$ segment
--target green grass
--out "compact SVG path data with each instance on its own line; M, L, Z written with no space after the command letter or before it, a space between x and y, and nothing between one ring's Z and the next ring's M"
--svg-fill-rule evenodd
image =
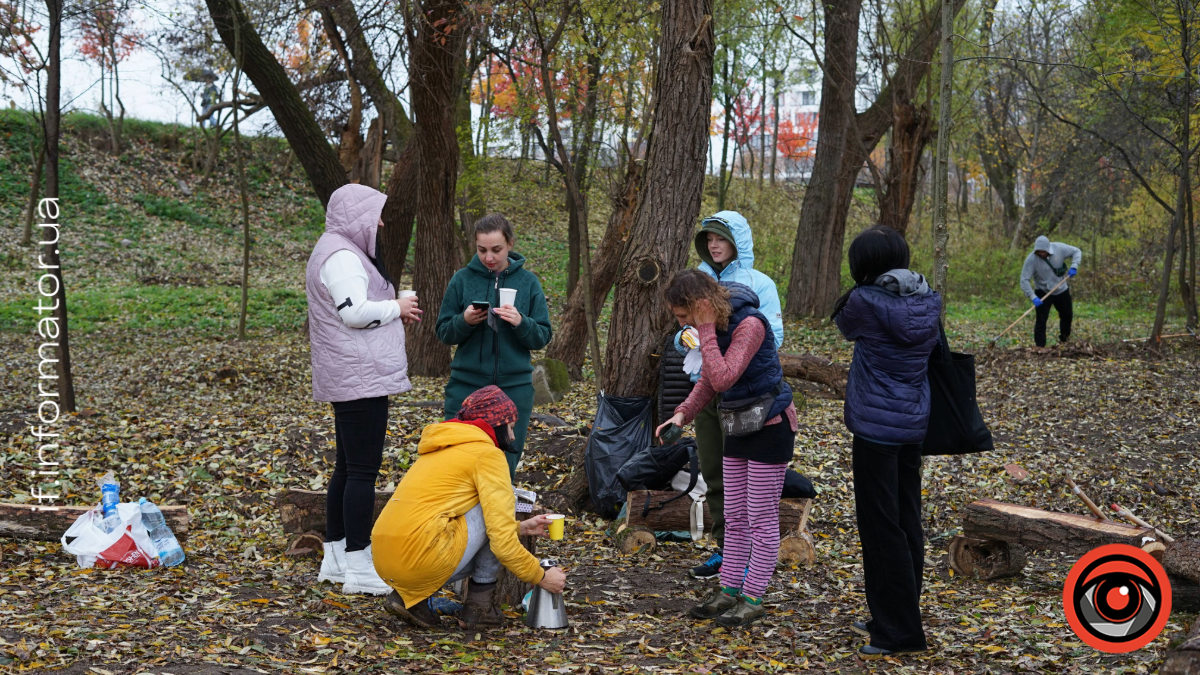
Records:
M212 228L219 227L209 217L198 212L187 203L152 195L141 194L133 196L132 201L142 206L147 214L185 223L197 228ZM231 228L222 228L231 233Z
M229 286L201 287L138 286L77 291L68 295L70 327L73 335L86 334L110 330L138 332L185 331L196 336L229 335L236 329L240 302L240 288ZM247 324L249 330L294 330L299 328L308 314L304 291L291 289L252 289L250 290ZM25 301L0 303L0 330L35 331L38 314L32 309L37 299L31 294Z

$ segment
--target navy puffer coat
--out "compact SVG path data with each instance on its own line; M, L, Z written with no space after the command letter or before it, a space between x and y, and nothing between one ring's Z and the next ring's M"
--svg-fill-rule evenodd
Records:
M849 372L844 407L844 421L850 431L857 436L882 444L917 444L924 440L929 420L930 398L927 370L929 357L938 340L941 299L936 292L913 295L903 295L876 285L856 288L835 321L845 338L856 342Z

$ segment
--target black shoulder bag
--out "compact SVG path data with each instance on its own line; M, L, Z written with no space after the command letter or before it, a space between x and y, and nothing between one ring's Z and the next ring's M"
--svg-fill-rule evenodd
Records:
M922 455L951 455L977 453L994 450L994 445L991 433L983 419L976 398L975 364L973 355L953 352L949 348L944 329L939 321L939 341L930 356L928 366L931 406L928 429L922 448Z

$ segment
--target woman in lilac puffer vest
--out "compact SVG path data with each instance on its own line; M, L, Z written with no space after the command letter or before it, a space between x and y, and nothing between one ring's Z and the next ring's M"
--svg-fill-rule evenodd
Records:
M318 581L344 583L343 592L387 595L392 589L375 573L370 545L375 498L374 489L381 462L388 417L388 396L411 390L406 362L404 324L420 319L416 296L396 300L396 289L377 252L382 210L388 196L370 187L350 183L334 192L327 207L325 232L316 243L305 270L314 400L332 403L335 421L336 463L327 488L325 553Z

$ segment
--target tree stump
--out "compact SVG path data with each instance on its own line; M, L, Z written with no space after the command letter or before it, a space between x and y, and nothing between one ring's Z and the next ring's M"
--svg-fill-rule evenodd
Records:
M322 535L326 530L325 491L318 491L294 489L283 489L277 497L275 503L280 512L281 523L285 532L292 534L318 533ZM375 507L372 519L372 525L394 493L389 491L375 491Z
M1161 559L1164 568L1169 574L1189 580L1194 583L1200 584L1200 539L1194 538L1181 538L1168 546Z
M630 526L627 520L619 524L613 536L615 547L622 553L628 555L642 553L652 553L656 547L656 539L654 531L644 526L635 525Z
M972 538L957 534L949 546L949 565L958 573L966 577L987 580L1019 575L1027 561L1025 547L1001 541Z

